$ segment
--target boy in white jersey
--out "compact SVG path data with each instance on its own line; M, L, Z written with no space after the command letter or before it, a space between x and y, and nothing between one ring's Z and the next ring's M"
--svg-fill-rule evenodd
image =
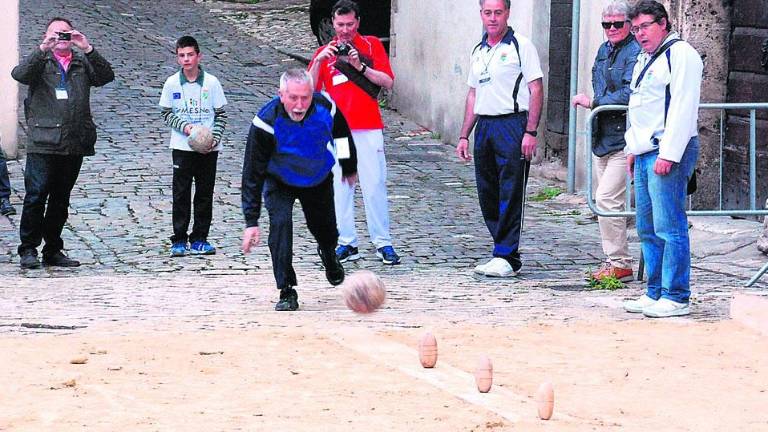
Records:
M176 43L177 62L181 66L181 70L168 78L163 87L160 104L164 121L171 129L170 145L173 161L173 231L171 253L172 257L184 256L188 253L208 255L215 254L215 248L207 241L212 217L213 194L216 174L217 160L226 123L226 115L224 108L227 102L219 80L211 74L203 71L199 64L202 57L197 41L192 36L183 36ZM196 126L204 126L212 131L213 137L210 147L199 152L192 149L188 142ZM191 233L187 233L191 217L191 192L193 180L195 184L194 209L194 223Z

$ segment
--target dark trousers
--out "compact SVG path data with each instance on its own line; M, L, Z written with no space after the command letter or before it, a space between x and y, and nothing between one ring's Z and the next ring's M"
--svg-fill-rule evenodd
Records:
M507 259L517 269L520 265L519 247L521 230L521 223L526 164L521 151L522 140L527 120L527 112L501 116L480 116L475 129L475 169L477 186L481 211L488 229L494 241L493 256Z
M316 240L324 256L335 256L335 248L338 238L334 202L332 173L323 182L316 186L307 188L301 188L289 186L271 177L266 178L264 190L264 203L269 215L270 227L268 243L270 249L274 274L278 289L296 286L297 282L296 275L292 265L293 247L293 228L292 217L294 201L298 199L302 207L309 230Z
M68 210L71 192L77 180L83 160L83 156L37 154L31 152L27 157L24 177L26 190L20 224L20 239L21 243L18 249L19 255L32 254L37 254L37 248L44 239L45 243L42 251L43 257L47 258L63 249L62 231L68 217Z
M191 241L207 241L212 218L213 195L216 175L218 152L216 151L205 154L190 151L172 150L173 164L173 206L172 217L174 234L171 238L172 243ZM192 209L191 197L193 181L195 189L194 200L194 222L192 232L187 234L190 222Z
M6 160L0 151L0 198L10 199L11 190L8 170Z

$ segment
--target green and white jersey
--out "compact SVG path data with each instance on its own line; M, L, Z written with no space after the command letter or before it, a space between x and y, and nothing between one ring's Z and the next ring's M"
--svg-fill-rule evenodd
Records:
M189 82L182 71L170 76L165 82L163 87L159 105L164 108L170 108L174 114L184 121L192 124L205 126L213 130L216 109L222 108L227 102L220 82L214 75L204 72L201 68L197 79L193 82ZM169 148L187 151L193 151L188 144L189 137L178 130L172 128ZM217 151L221 150L221 142L212 150Z

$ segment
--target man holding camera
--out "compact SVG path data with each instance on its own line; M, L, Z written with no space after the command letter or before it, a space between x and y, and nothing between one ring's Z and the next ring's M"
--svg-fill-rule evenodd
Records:
M386 51L377 37L359 35L360 13L357 4L349 0L339 0L332 9L332 20L336 35L329 44L318 49L308 69L318 90L325 88L348 121L357 148L359 180L364 200L367 224L371 240L377 248L377 256L387 265L399 264L400 258L392 246L390 234L386 182L386 162L384 154L383 124L377 98L380 88L392 89L394 78ZM338 246L336 253L341 262L360 259L354 217L354 199L355 185L342 182L341 170L338 163L334 169L334 196L339 234Z
M84 157L95 155L96 129L90 110L90 87L102 86L114 80L114 74L110 64L91 45L85 35L73 28L71 21L57 16L49 21L42 43L20 64L12 70L13 79L30 87L24 103L28 138L25 177L26 192L20 223L20 267L29 269L41 267L37 255L37 247L45 240L42 252L43 264L50 266L75 267L81 263L64 255L61 234L67 219L71 192L77 179ZM83 52L73 52L73 46Z

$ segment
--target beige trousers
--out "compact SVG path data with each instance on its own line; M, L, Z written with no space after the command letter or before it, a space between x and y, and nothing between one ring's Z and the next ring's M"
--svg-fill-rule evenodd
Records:
M626 176L627 158L623 151L617 151L601 157L593 156L593 180L596 185L595 197L597 208L601 210L610 212L621 211L625 209ZM598 217L598 221L600 230L603 250L611 264L616 267L632 269L632 259L629 253L627 237L627 223L626 218L612 217Z

